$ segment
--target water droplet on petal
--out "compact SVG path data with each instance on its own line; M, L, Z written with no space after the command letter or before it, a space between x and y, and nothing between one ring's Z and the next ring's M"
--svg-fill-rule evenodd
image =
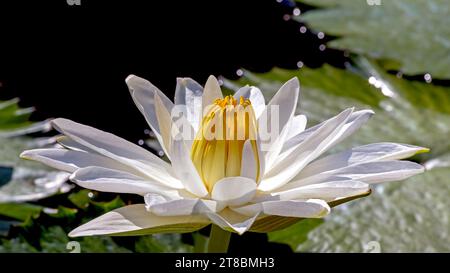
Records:
M299 30L301 33L306 33L307 32L307 28L305 26L301 26Z

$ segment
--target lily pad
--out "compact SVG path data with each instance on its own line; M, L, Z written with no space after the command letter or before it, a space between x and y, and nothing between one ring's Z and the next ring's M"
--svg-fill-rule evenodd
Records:
M450 79L450 24L450 6L446 0L397 0L393 1L387 0L379 0L380 5L369 5L367 0L356 1L352 0L298 0L296 1L321 8L308 11L295 19L304 22L317 32L321 31L339 38L329 41L328 46L334 48L341 49L379 59L390 59L395 60L397 64L394 68L410 75L430 73L435 78Z
M20 108L18 105L19 99L15 98L7 101L0 102L0 137L8 137L17 136L40 131L49 131L51 128L49 121L37 122L37 123L29 121L29 117L34 110L34 108Z
M38 200L55 194L61 192L67 192L72 188L66 182L68 178L69 174L64 172L56 171L48 168L41 164L25 160L20 159L19 155L23 150L53 145L54 141L50 138L38 139L34 139L23 136L17 137L0 137L0 164L1 168L0 187L0 203L7 202L25 202Z
M182 243L180 234L155 234L153 235L142 236L135 242L135 251L145 253L184 253L193 251L193 247L189 245Z

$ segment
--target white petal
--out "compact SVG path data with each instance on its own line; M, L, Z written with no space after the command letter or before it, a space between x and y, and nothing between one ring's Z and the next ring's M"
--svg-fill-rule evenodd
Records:
M274 215L287 217L310 218L320 218L326 216L330 211L330 207L325 201L317 199L311 199L304 201L299 200L277 201L268 201L244 206L240 207L233 207L232 210L245 215L253 215L261 212L267 215Z
M305 115L296 115L291 119L289 129L286 137L286 141L288 141L293 137L303 132L305 129L307 123L307 119Z
M251 216L245 216L235 212L229 209L225 209L219 213L211 213L207 215L213 223L217 225L223 229L235 232L241 235L250 229L250 228L256 219L260 214L256 214Z
M177 84L175 94L175 105L186 105L186 118L191 124L195 131L196 132L199 128L200 123L202 116L202 103L203 87L195 81L190 78L177 78Z
M242 152L241 169L241 175L242 177L246 177L254 181L258 180L257 179L257 167L258 169L257 160L257 156L254 152L252 146L251 140L247 140L244 144Z
M335 138L330 143L330 147L336 144L344 139L353 133L363 125L374 113L372 110L362 110L353 112L347 120L345 125L341 127L339 132L337 132ZM299 134L291 138L285 142L283 146L282 153L293 149L304 141L314 133L318 129L331 120L337 118L335 117L330 119L310 128Z
M303 199L321 199L329 202L337 199L349 197L363 194L368 192L370 189L368 184L362 182L349 179L345 179L347 180L327 182L300 187L285 191L275 193L271 195L272 199L284 200Z
M300 179L317 174L350 166L370 162L377 161L394 160L406 158L412 156L417 153L428 151L428 149L422 147L404 144L393 143L389 143L378 143L370 144L353 148L352 149L328 156L313 162L304 168L295 179Z
M173 169L176 175L187 190L199 197L204 197L209 194L207 190L190 158L189 152L184 143L184 141L177 136L173 139L171 148L172 152L172 163Z
M58 118L52 121L53 126L60 132L68 136L73 140L90 149L98 153L115 160L139 171L151 178L156 180L171 187L178 188L183 187L179 181L173 177L173 173L169 164L150 152L126 140L109 133L65 119Z
M99 167L88 167L77 170L69 178L75 183L82 187L94 190L106 192L123 193L138 194L143 196L148 193L155 193L172 198L181 198L181 197L178 191L164 186L157 182L146 180L145 179L126 172L115 170Z
M63 147L69 150L79 151L83 152L87 152L96 154L96 152L95 151L84 146L71 139L68 136L62 135L56 138L57 143L61 145Z
M107 213L75 229L69 233L70 237L101 235L141 235L153 233L170 232L170 233L181 232L191 232L199 229L205 226L210 222L207 218L200 216L168 217L157 216L147 211L143 204L136 204L120 208Z
M422 173L424 171L424 167L418 163L407 161L399 161L395 160L391 161L371 162L357 165L341 169L335 173L335 175L344 176L357 180L371 184L392 181L397 181L405 179L414 175Z
M278 132L276 132L278 136L274 139L265 139L265 137L261 135L262 146L264 144L265 157L266 163L266 168L269 169L280 152L288 131L289 130L288 125L291 118L292 118L296 108L300 88L298 79L294 77L283 85L271 100L258 120L258 126L260 135L264 132L269 133L277 130L271 127L271 122L275 119L278 126ZM272 116L272 111L276 111L278 108L278 119L274 116Z
M142 78L138 77L134 75L129 75L126 80L129 90L134 102L145 118L163 148L164 152L169 155L168 148L169 147L165 146L163 136L162 137L158 119L156 114L155 103L155 95L159 96L167 112L170 113L173 107L173 103L166 97L164 93L148 81Z
M248 178L242 177L226 177L216 182L211 194L212 199L218 201L223 202L229 205L234 206L243 204L249 202L254 196L256 192L256 182Z
M265 176L259 185L258 189L265 191L270 191L282 186L287 183L293 178L312 160L322 153L322 151L328 148L330 144L343 126L354 109L347 109L335 117L327 121L310 135L300 144L296 147L286 156L277 161L274 166Z
M202 111L203 111L217 99L222 99L223 95L219 84L216 78L212 74L208 79L205 85L203 93L202 102ZM202 113L202 115L204 114L206 113Z
M245 87L241 87L234 95L234 98L238 100L242 97L246 99L249 99L253 108L255 113L256 119L260 118L259 117L263 112L265 108L265 99L261 91L257 88L253 86L243 86Z
M413 162L407 161L391 160L393 161L386 161L370 162L351 166L319 174L302 179L292 181L278 190L285 190L307 185L318 183L328 180L330 177L335 176L345 177L371 184L385 182L402 180L412 176L423 172L425 168L421 165Z
M94 154L72 150L59 149L55 148L50 148L48 149L40 149L28 150L21 153L20 157L26 159L37 161L57 169L68 172L73 172L79 169L91 166L95 166L124 171L136 174L139 174L135 170L114 160L97 154Z
M162 216L177 216L194 215L212 213L218 212L224 208L218 202L210 200L197 199L183 199L173 200L162 202L161 201L155 203L152 199L149 203L146 197L147 210L157 215Z
M171 153L170 146L172 137L171 133L172 131L172 127L173 121L172 123L171 113L168 112L161 99L156 93L154 96L155 109L155 113L157 118L159 128L159 132L161 137L162 143L162 147L165 147L165 152L167 157L171 160Z

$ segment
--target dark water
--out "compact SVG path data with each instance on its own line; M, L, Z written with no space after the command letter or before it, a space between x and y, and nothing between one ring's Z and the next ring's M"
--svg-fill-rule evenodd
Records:
M325 62L342 67L345 59L342 52L330 50L320 51L318 46L325 42L312 33L300 34L300 24L284 17L293 13L293 7L288 0L278 4L276 0L253 1L95 1L81 0L81 6L68 6L64 0L58 1L30 1L26 4L12 1L2 1L0 10L12 16L1 17L0 70L0 99L20 97L22 106L34 106L37 110L32 118L36 120L62 116L107 130L135 142L144 137L145 122L133 104L124 81L129 74L135 74L150 80L171 98L174 92L176 77L189 76L203 84L210 73L235 79L237 69L243 68L255 71L267 71L276 66L296 69L298 60L309 66L318 66Z

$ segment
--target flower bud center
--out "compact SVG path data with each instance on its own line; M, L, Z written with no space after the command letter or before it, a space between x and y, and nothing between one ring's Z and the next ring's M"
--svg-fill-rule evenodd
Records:
M191 158L196 168L208 190L211 191L215 183L219 180L225 177L240 176L241 170L243 146L246 141L250 140L257 165L257 172L256 177L259 177L259 163L257 153L256 144L257 128L255 115L250 101L241 97L237 100L232 96L227 96L222 99L218 99L207 109L193 144L191 151Z

